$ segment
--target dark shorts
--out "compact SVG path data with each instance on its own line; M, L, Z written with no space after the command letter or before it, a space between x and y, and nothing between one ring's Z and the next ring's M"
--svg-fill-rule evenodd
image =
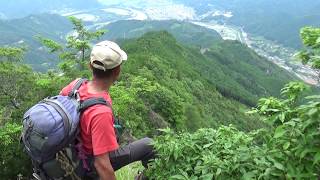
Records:
M148 138L145 138L138 140L131 143L125 146L123 146L109 154L110 160L114 170L115 171L129 164L134 162L141 161L143 166L146 168L149 161L155 157L155 153L152 144L151 146L152 140L153 139ZM96 170L95 172L94 163L94 159L90 158L88 163L90 168L90 172L82 168L79 175L87 178L82 178L85 179L93 179L98 176Z

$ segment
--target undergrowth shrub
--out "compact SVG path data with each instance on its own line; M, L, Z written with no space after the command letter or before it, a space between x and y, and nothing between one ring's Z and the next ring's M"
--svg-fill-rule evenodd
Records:
M292 82L285 86L281 92L285 99L278 99L273 97L261 99L257 107L249 113L257 113L265 117L264 121L270 125L263 129L247 133L238 130L232 126L227 127L223 126L217 129L201 129L192 134L188 133L175 133L169 129L161 130L165 133L156 139L154 144L159 156L152 163L149 169L148 174L151 179L176 179L185 180L190 179L194 180L231 179L318 179L320 170L320 96L312 96L306 97L303 104L298 104L300 96L306 88L304 84L299 82Z
M247 179L272 176L269 171L277 168L277 163L268 154L268 149L264 146L259 146L254 142L255 138L259 133L259 131L248 133L241 132L232 126L222 126L216 130L214 129L200 129L193 134L185 133L175 135L172 130L165 130L165 135L158 137L155 142L155 146L159 157L154 161L149 169L149 175L154 179L162 179L166 177L170 179L201 179L205 180L218 179Z
M32 166L30 160L22 150L19 140L19 138L21 131L21 126L15 123L5 123L7 124L2 127L0 127L0 179L17 179L20 175L20 177L24 176L24 177L29 175L32 170Z

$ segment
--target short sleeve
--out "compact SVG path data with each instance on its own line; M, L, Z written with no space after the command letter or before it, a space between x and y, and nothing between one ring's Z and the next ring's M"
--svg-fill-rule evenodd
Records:
M103 113L99 113L94 116L91 122L91 128L92 142L93 154L95 155L99 155L116 150L119 147L116 138L115 131L113 125L113 117L111 112L101 112Z

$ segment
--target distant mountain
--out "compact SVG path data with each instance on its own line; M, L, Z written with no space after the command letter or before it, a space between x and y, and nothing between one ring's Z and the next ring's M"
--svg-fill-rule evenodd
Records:
M49 55L45 49L41 48L42 46L35 37L39 35L53 39L59 42L65 42L65 36L72 28L71 24L67 18L61 16L49 14L42 14L40 15L31 15L24 18L19 19L7 20L0 20L0 46L8 45L11 46L27 46L28 50L26 56L26 63L31 64L34 69L38 70L45 71L56 66L58 60Z
M124 20L122 21L118 21L107 25L102 27L103 29L107 29L108 31L103 38L112 40L134 38L139 37L148 32L153 31L159 31L163 30L167 31L173 35L181 43L187 45L191 45L191 44L196 46L205 48L210 46L218 41L222 40L221 36L216 32L216 31L199 26L193 24L185 21L168 20L160 21L150 21L128 20Z
M14 18L19 18L30 15L31 14L35 14L53 12L62 11L65 9L73 9L74 11L79 10L94 8L101 7L101 4L96 0L13 0L15 1L9 0L1 0L0 3L0 18L4 19L5 18L11 19Z
M19 46L26 44L29 48L26 57L26 63L31 64L35 70L44 71L55 67L58 62L57 58L48 54L48 53L42 46L35 37L38 35L45 37L50 38L64 44L66 35L72 31L72 27L71 24L66 17L52 14L42 14L40 15L32 15L21 19L7 20L0 20L0 32L3 36L0 36L0 45L8 45ZM101 39L110 39L112 40L134 38L142 36L145 32L153 31L166 30L175 35L181 43L196 45L200 47L206 47L221 39L218 33L212 30L186 22L181 22L173 20L171 21L145 21L130 20L126 21L118 21L107 26L99 27L108 30L108 33ZM93 26L89 24L88 26Z

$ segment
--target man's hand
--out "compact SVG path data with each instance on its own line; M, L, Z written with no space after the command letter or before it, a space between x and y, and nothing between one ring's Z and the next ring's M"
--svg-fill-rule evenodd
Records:
M114 171L109 158L109 153L106 153L101 155L95 156L95 158L94 165L99 175L100 179L101 180L113 180L117 179L115 177Z

